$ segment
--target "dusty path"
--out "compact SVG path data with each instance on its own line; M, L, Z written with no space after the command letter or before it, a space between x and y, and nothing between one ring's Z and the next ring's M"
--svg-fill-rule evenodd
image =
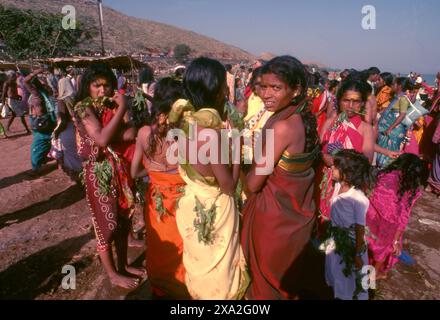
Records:
M6 140L0 138L0 299L127 299L127 292L111 288L102 270L95 252L95 242L90 219L82 188L72 184L66 176L51 162L46 167L46 173L42 178L32 179L28 173L30 166L30 145L33 137L23 135L18 120L14 123L15 136ZM414 209L406 236L405 247L416 261L417 265L412 267L399 263L391 278L380 284L375 299L440 299L440 201L431 195L425 194ZM65 290L60 286L64 275L61 272L64 265L73 265L77 271L76 290ZM147 281L138 291L128 296L129 299L151 299ZM142 250L131 250L132 260L142 255Z

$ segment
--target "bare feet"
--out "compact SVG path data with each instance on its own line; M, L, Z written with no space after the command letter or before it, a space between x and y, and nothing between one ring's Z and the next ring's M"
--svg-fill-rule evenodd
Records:
M128 266L126 266L125 269L127 273L137 276L142 278L147 277L147 272L145 268L139 268Z
M378 273L376 276L376 280L386 280L388 277L387 273Z
M135 289L139 284L139 279L122 275L117 273L113 274L115 275L110 276L110 280L113 285L121 287L127 289Z

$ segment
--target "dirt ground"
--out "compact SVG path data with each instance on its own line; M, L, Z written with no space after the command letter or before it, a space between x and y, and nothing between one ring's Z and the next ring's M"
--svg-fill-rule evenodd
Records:
M27 299L46 300L61 299L65 300L78 299L98 300L105 299L152 299L148 281L144 281L140 288L131 293L111 287L104 273L96 254L93 230L82 187L71 183L68 177L51 162L45 166L45 175L36 179L29 176L30 162L30 145L33 137L25 135L17 119L13 126L13 138L0 140L0 299ZM425 193L415 206L405 238L405 248L416 261L414 267L399 262L390 279L379 283L373 299L440 299L440 200L431 195ZM66 265L73 265L76 271L76 289L66 289L61 286L64 275L61 268ZM142 249L130 249L130 259L137 265L141 265L143 258ZM319 264L312 268L316 274L315 279L322 280L323 265ZM311 298L326 298L329 291L312 293Z

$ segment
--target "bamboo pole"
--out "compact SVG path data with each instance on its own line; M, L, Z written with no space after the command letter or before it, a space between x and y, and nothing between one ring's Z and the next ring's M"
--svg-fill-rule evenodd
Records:
M97 0L98 2L99 19L100 29L101 41L101 45L102 55L105 56L104 40L103 31L103 19L102 4L102 0Z

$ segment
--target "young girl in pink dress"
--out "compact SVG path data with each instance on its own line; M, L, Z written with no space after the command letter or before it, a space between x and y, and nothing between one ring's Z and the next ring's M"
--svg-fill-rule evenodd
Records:
M402 250L402 236L407 225L411 211L416 201L421 195L420 187L425 174L425 170L422 161L414 154L405 153L400 156L379 173L376 185L370 197L370 205L367 214L367 225L370 233L367 238L369 250L370 264L374 266L376 270L376 280L387 278L387 273L397 262Z

